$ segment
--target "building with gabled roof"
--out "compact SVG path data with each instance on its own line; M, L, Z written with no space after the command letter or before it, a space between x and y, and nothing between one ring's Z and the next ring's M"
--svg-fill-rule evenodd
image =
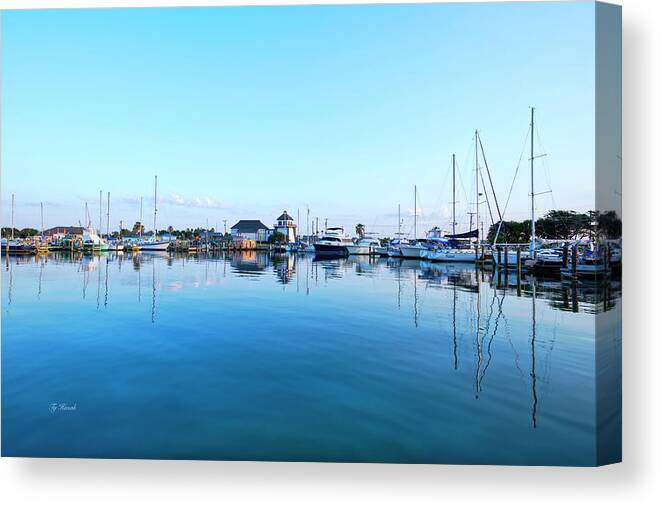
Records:
M259 220L241 220L231 227L230 232L233 238L238 238L256 241L259 242L267 242L273 230L270 229Z

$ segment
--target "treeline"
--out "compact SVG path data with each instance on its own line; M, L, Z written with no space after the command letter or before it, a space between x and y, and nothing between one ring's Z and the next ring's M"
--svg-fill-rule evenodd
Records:
M28 238L33 237L39 234L38 230L31 228L27 228L21 229L13 228L14 232L13 236L16 238ZM12 236L12 227L2 227L2 237L9 238Z
M574 211L558 210L551 210L535 222L537 237L543 239L556 239L571 240L588 239L592 240L605 239L617 239L621 237L622 229L621 220L615 211L602 212L592 211L585 213L579 213ZM531 219L522 221L503 221L498 238L498 243L525 243L530 241L531 235ZM499 227L499 223L495 223L489 229L487 240L493 242Z

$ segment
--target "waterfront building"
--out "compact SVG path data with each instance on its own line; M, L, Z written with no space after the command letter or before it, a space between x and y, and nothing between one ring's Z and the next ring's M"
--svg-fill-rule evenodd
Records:
M79 226L57 226L59 227L54 227L44 230L43 234L46 239L51 240L59 240L68 237L82 238L84 232L84 228Z
M270 229L259 220L241 220L231 227L230 232L233 239L239 239L250 240L258 242L267 242L273 230Z
M274 226L275 233L280 233L286 238L284 242L296 242L296 225L292 217L285 210L282 215L278 217Z

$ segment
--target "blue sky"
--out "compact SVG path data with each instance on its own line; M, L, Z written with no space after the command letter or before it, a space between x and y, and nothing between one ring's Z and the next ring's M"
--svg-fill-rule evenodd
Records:
M112 193L111 223L131 224L138 219L140 195L144 197L144 222L152 223L154 173L159 175L159 228L231 224L240 219L260 219L270 226L283 209L300 214L303 229L306 205L313 217L352 229L358 221L384 236L395 231L397 204L401 204L407 232L412 226L413 184L419 187L420 230L436 225L448 230L451 195L449 172L452 152L456 153L460 180L457 198L459 228L466 230L474 186L473 130L480 130L498 196L503 206L528 132L530 105L536 106L541 154L536 173L537 191L554 190L538 198L538 214L554 207L584 211L594 206L594 3L577 3L459 4L15 11L2 13L2 224L8 224L11 194L16 194L16 223L18 227L39 225L39 202L45 202L45 226L78 224L87 200L94 223L98 222L98 190ZM529 176L526 150L505 219L523 219L529 217Z

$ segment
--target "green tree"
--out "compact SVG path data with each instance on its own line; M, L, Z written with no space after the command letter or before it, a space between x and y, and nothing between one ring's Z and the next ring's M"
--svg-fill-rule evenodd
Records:
M18 236L22 238L34 237L35 236L39 233L36 229L32 228L24 228L18 232Z
M619 239L622 235L622 224L621 220L615 211L609 211L605 212L593 212L593 223L595 223L598 236L602 239Z
M285 242L286 238L284 234L280 232L274 232L269 238L269 243L272 244L281 244Z
M522 222L512 221L503 221L498 238L498 243L525 243L530 240L531 230L531 223L529 219ZM487 240L492 243L499 228L499 223L494 223L488 231Z

